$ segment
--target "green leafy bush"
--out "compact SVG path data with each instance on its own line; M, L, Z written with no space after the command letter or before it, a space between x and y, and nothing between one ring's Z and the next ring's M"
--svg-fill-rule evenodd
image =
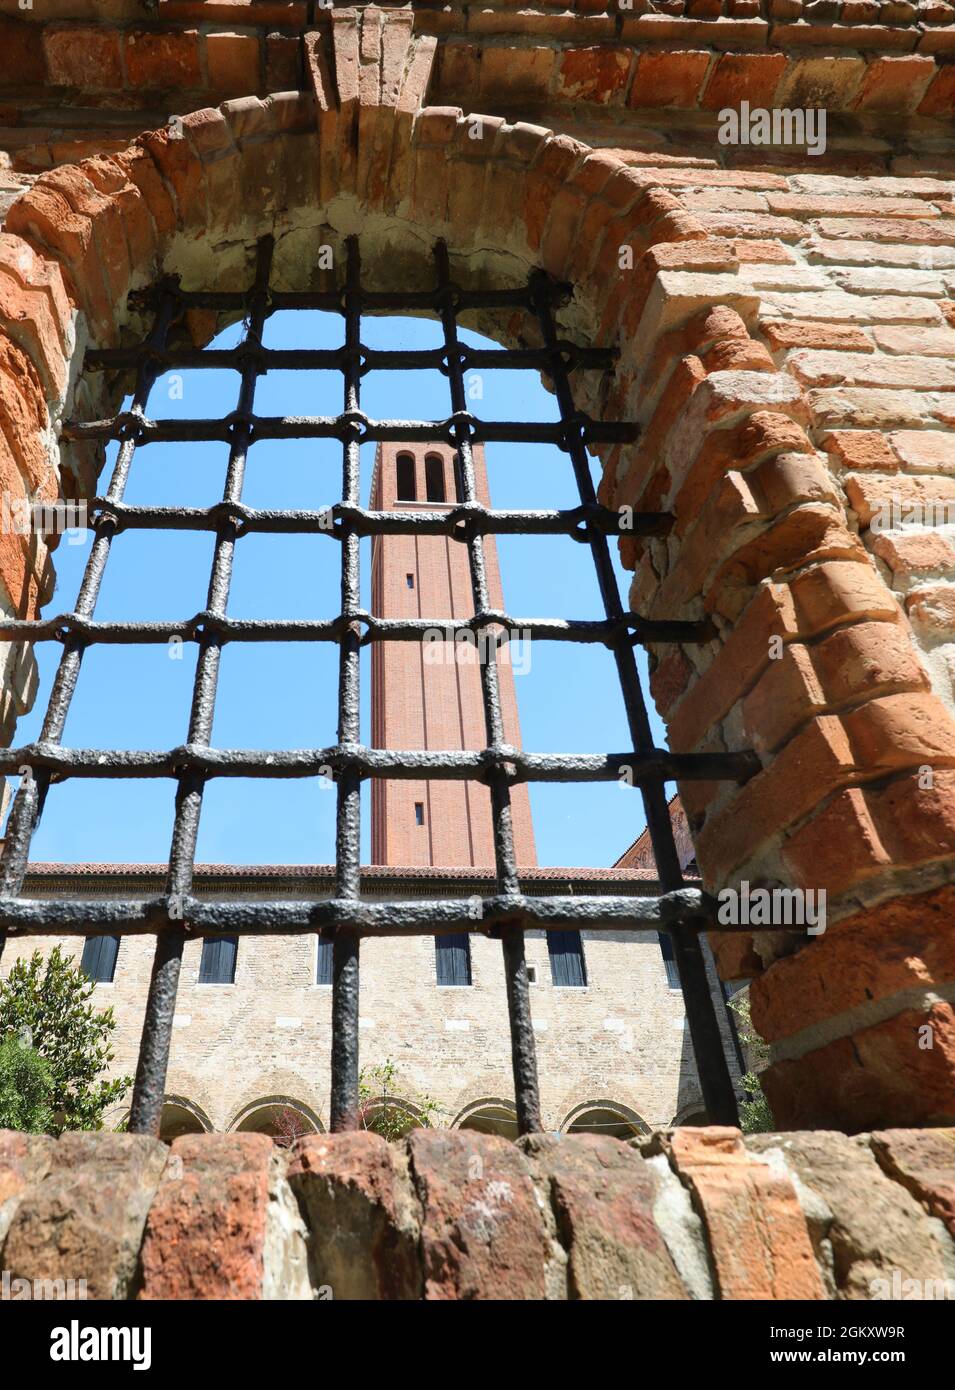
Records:
M775 1128L775 1123L769 1103L762 1089L759 1074L767 1065L769 1058L769 1049L752 1024L748 992L741 992L729 1001L729 1007L738 1018L737 1029L740 1041L754 1067L742 1076L742 1084L748 1098L740 1103L740 1126L743 1133L772 1132Z
M397 1141L414 1128L431 1125L440 1108L436 1100L426 1095L409 1094L407 1089L398 1085L397 1068L394 1062L388 1059L383 1063L361 1069L359 1080L359 1123L361 1127L377 1133L390 1142Z
M0 986L0 1038L12 1033L22 1045L25 1039L44 1062L49 1072L48 1102L51 1114L47 1130L55 1135L67 1130L101 1130L104 1111L120 1102L132 1083L130 1076L106 1080L103 1076L114 1056L111 1040L116 1024L111 1007L98 1012L90 1001L95 985L57 945L45 961L38 950L27 960L18 960Z
M53 1115L49 1102L52 1089L52 1075L48 1064L36 1050L23 1044L19 1037L11 1033L0 1040L0 1128L38 1134L47 1132L51 1127Z

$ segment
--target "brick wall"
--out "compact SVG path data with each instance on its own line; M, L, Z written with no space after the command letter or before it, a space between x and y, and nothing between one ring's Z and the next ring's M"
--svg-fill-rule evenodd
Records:
M0 1131L0 1264L13 1280L85 1279L90 1299L475 1299L804 1300L955 1297L955 1130L891 1131L849 1138L833 1133L768 1134L743 1140L736 1130L711 1128L667 1131L637 1145L591 1135L559 1139L537 1136L513 1144L492 1136L419 1130L397 1145L368 1133L310 1137L283 1151L262 1135L186 1136L168 1148L145 1136L70 1134L56 1141Z
M827 889L830 928L814 941L767 931L719 951L728 976L755 975L752 1015L774 1048L766 1081L781 1123L854 1127L950 1121L955 1111L955 959L950 931L955 755L949 660L953 582L948 533L933 526L892 536L871 526L881 500L948 496L951 410L949 251L952 247L952 8L945 3L801 5L792 0L635 7L635 13L505 14L493 11L336 11L300 38L302 90L276 91L266 66L257 91L215 106L208 54L218 19L203 5L192 59L168 59L169 89L144 74L142 106L128 75L171 23L161 5L149 45L119 0L112 19L94 23L79 0L57 22L95 29L107 96L80 91L56 65L71 44L29 13L4 26L19 57L9 95L19 123L6 128L13 202L0 240L2 460L12 490L91 489L97 460L69 448L62 472L54 434L66 410L95 415L98 401L77 387L78 343L113 344L138 323L126 295L166 269L193 285L248 284L254 237L275 231L279 284L312 283L316 226L333 245L361 225L370 281L385 285L396 260L425 277L424 249L437 234L449 238L456 275L472 286L542 267L577 286L561 325L571 334L620 349L616 372L580 402L595 414L630 416L644 426L638 445L604 450L603 499L612 506L666 506L677 518L669 539L624 547L636 607L657 617L711 617L718 636L704 647L652 652L654 692L676 750L755 747L763 769L743 787L687 783L680 790L708 887L754 881ZM721 102L826 106L831 137L824 157L720 145L715 131ZM9 612L32 613L50 593L47 553L5 537L0 564ZM507 343L524 340L520 317L478 325ZM52 83L65 127L49 127ZM35 174L95 148L102 156ZM620 248L631 248L634 268L621 273ZM260 67L268 43L254 25ZM193 113L163 127L175 106ZM94 109L94 132L75 138Z

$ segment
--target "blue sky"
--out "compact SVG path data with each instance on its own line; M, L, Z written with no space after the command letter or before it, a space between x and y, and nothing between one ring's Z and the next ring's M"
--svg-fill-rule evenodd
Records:
M331 644L233 644L224 647L212 743L222 747L270 748L324 746L335 741L338 649ZM188 642L179 661L163 646L92 646L86 653L65 732L65 746L154 749L176 746L186 735L197 649ZM206 787L197 856L200 863L327 863L333 860L335 795L317 779L286 780L212 779ZM172 827L174 786L170 780L74 780L53 786L33 842L33 860L151 862L166 860ZM535 642L528 673L515 678L525 749L543 752L622 751L630 746L612 655L601 647ZM135 531L114 540L96 613L99 619L182 619L204 608L213 547L212 534ZM339 606L340 545L326 536L251 536L238 541L229 611L235 618L332 617ZM610 784L530 785L539 861L542 865L609 866L645 825L639 791ZM602 614L590 551L567 537L502 537L498 542L506 606L515 617L599 618ZM243 500L253 507L326 507L341 497L341 445L336 441L259 442L250 449ZM137 449L125 498L132 504L205 506L220 500L227 460L225 443L151 445ZM489 445L486 451L492 500L498 508L563 507L578 503L570 459L554 446ZM362 409L372 418L445 418L450 412L447 380L437 371L368 373L362 383ZM146 412L156 418L218 416L236 408L239 378L233 371L185 371L156 381ZM259 379L254 406L259 414L335 414L341 409L341 373L275 371ZM476 413L488 419L557 419L557 405L532 371L485 371ZM334 347L342 342L342 320L337 314L278 312L266 322L265 345L271 347ZM423 318L364 318L361 339L369 348L439 347L440 324ZM58 587L44 615L71 610L89 549L89 535L80 546L61 541L54 555ZM33 710L18 723L17 743L36 738L60 647L45 642L37 647L42 690ZM370 650L363 657L363 738L369 738ZM369 860L370 783L363 790L363 861ZM367 503L375 445L362 449L363 497ZM369 542L363 542L363 603L369 607ZM218 336L216 346L233 346L241 334L238 324ZM464 342L493 348L491 341L462 330ZM650 704L655 738L663 745L666 737ZM624 601L630 575L617 566Z

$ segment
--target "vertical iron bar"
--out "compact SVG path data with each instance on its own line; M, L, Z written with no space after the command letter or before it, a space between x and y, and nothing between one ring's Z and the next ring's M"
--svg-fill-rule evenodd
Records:
M333 943L332 1037L330 1126L333 1133L358 1128L359 1048L359 935L351 928L336 928ZM338 746L360 743L360 625L355 616L360 609L360 536L343 521L341 589L341 612L344 620L340 643ZM360 774L351 768L339 773L337 788L336 848L336 898L355 902L360 895ZM344 297L345 337L344 414L359 411L361 370L359 351L361 327L360 251L354 235L346 243L347 264ZM346 432L343 442L343 502L350 506L360 506L360 430L356 421Z
M519 1134L539 1132L541 1125L535 1039L532 1022L522 926L516 921L502 930L502 938ZM494 768L489 778L498 893L515 896L521 892L516 859L508 775L504 768ZM439 287L444 290L441 312L453 413L468 411L446 242L439 241L434 248ZM505 742L495 644L484 643L479 664L487 738L494 747ZM469 527L467 542L474 612L485 612L490 606L482 535ZM465 503L477 501L469 428L462 422L453 427Z
M204 776L188 768L178 775L175 813L166 884L167 921L159 928L145 1012L129 1122L130 1132L159 1135L183 947L186 935L182 904L192 891L195 854L204 788ZM222 642L214 630L200 634L187 741L191 744L208 748L212 735ZM233 428L223 501L240 502L247 458L252 432L250 420L259 368L257 359L250 355L242 359L237 418ZM236 538L236 523L226 518L217 529L206 607L213 617L225 616L231 582ZM264 324L269 312L269 280L274 242L269 235L258 242L255 279L246 340L261 347Z
M50 781L50 772L42 768L35 776L31 768L15 794L8 819L0 864L0 895L16 897L21 890L28 863L32 838L42 813ZM52 686L38 742L57 745L61 741L78 677L86 644L80 636L67 635ZM73 611L82 618L93 618L115 529L115 520L106 509L94 524L94 537ZM164 350L177 306L176 292L169 281L163 287L153 327L145 343L152 349ZM106 496L107 503L122 501L138 439L133 434L121 441ZM133 414L143 411L159 369L148 355L141 360L131 404ZM7 931L0 926L0 957L6 940Z
M738 1124L737 1102L727 1064L696 925L682 924L672 929L673 944L705 1106L713 1123ZM681 888L683 881L663 783L641 784L641 793L661 885L666 893ZM560 350L546 279L541 271L531 275L530 287L544 342L551 355L550 373L563 422L571 424L576 413L568 372ZM632 646L625 634L613 642L613 651L635 752L642 753L653 747L652 734ZM590 529L589 542L606 615L612 621L624 616L606 535ZM592 505L597 500L585 444L578 433L567 440L581 502Z

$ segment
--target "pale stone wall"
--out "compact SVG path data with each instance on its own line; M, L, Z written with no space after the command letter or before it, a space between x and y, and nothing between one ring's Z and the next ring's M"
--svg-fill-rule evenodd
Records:
M527 960L537 966L537 983L531 986L545 1130L558 1130L583 1104L611 1101L655 1129L698 1109L698 1088L681 992L669 988L655 932L584 932L587 988L553 988L544 933L527 933ZM331 1036L331 986L315 986L316 938L310 935L240 938L234 985L199 985L200 940L185 944L166 1094L197 1106L215 1130L232 1129L255 1102L280 1098L298 1103L327 1125ZM364 1068L392 1060L398 1068L399 1092L413 1100L426 1094L440 1105L433 1123L451 1126L466 1108L483 1099L514 1100L501 944L472 934L472 987L436 987L433 939L422 937L367 940L362 943L361 1063ZM113 1072L134 1074L154 944L153 936L129 936L121 941L114 984L96 986L95 1003L114 1006L118 1024ZM46 955L56 942L53 937L25 937L8 940L0 972L5 977L16 959L39 947ZM80 958L83 938L58 938Z

